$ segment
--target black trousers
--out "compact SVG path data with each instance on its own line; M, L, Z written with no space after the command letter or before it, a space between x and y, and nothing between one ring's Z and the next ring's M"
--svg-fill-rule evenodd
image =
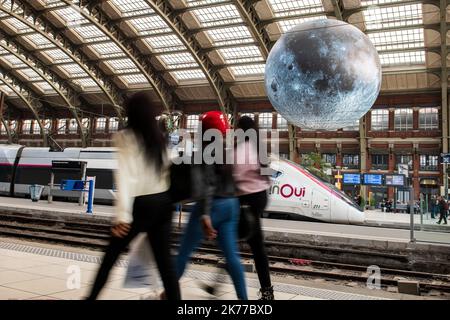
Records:
M164 193L141 196L135 198L133 209L133 221L129 233L123 238L111 237L110 243L106 251L101 265L99 269L88 300L95 300L108 279L109 274L117 259L134 237L141 232L147 232L156 262L164 287L167 299L170 300L180 300L180 291L175 269L170 252L170 243L169 239L171 231L172 219L172 205L168 193Z
M256 193L240 196L239 199L242 204L248 205L255 218L256 224L256 229L251 237L247 241L251 249L254 259L256 269L261 287L264 288L271 287L271 281L270 277L268 257L265 249L262 231L260 218L267 204L268 198L267 191L262 191Z
M438 223L441 223L442 220L444 220L444 223L447 224L447 217L446 219L447 214L447 210L443 210L445 211L440 211L440 215Z

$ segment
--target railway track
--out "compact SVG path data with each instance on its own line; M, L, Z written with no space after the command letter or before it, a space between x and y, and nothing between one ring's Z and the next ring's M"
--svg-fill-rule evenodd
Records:
M324 258L331 256L338 257L343 255L365 257L372 259L377 256L381 258L406 263L407 259L406 255L341 248L337 248L271 241L267 241L266 244L269 254L270 268L272 272L283 274L289 274L297 277L318 278L337 281L354 282L360 285L365 285L368 277L367 268L369 264L342 263L330 260L314 260L306 258L302 253L310 250L322 252ZM108 243L110 226L106 224L93 224L80 222L62 221L45 218L22 216L4 216L0 222L0 235L21 238L100 250L104 249ZM439 274L396 268L380 267L382 288L396 286L399 279L418 281L421 292L427 293L432 290L441 292L450 293L450 275L444 274ZM220 252L212 242L204 242L193 258L196 262L220 266ZM245 246L241 246L241 255L244 262L252 262L251 254L246 250ZM173 245L176 249L178 245L176 240L181 232L175 228L173 235Z

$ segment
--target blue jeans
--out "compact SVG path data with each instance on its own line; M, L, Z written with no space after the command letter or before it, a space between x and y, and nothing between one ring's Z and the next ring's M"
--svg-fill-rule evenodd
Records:
M215 198L212 204L211 215L211 219L213 226L217 231L217 239L220 247L225 256L227 266L227 270L233 281L237 296L240 300L247 300L247 294L243 268L240 261L240 257L238 249L238 245L237 230L240 212L239 207L239 202L237 198ZM178 279L180 279L184 272L187 263L190 258L191 253L197 248L203 237L203 232L201 227L198 207L196 205L191 215L182 239L176 262L176 268Z

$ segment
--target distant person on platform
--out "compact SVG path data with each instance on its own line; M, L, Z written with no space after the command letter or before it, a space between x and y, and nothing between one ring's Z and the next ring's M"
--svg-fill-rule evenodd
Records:
M431 214L431 218L434 220L437 214L438 210L437 200L435 196L432 196L430 202L431 211L430 209Z
M448 202L441 196L439 196L439 211L440 215L439 220L436 224L440 224L443 219L444 221L445 226L447 223L447 217L446 219L448 208L449 210Z
M361 203L362 199L361 195L357 195L355 199L355 201L357 204L357 205L361 207L362 205Z
M246 134L248 130L255 130L256 134L257 140L252 142L248 137L238 143L235 150L236 160L233 173L237 188L239 199L241 204L248 205L255 221L251 235L247 240L254 258L256 269L261 287L260 292L260 300L274 300L274 296L273 287L271 283L268 258L264 244L264 239L261 227L260 218L268 202L268 190L270 186L270 180L268 176L261 175L261 160L259 157L259 138L257 125L254 120L247 116L242 116L237 123L237 129L242 129Z
M112 228L112 236L98 272L90 294L87 300L95 300L108 279L109 274L117 259L133 238L141 232L147 232L156 262L168 300L180 300L180 291L174 265L170 253L170 239L172 220L172 203L168 193L169 185L169 167L170 163L167 153L167 141L155 118L157 109L153 104L148 94L141 92L134 95L127 101L126 108L128 119L128 124L126 128L115 135L114 142L118 152L118 169L115 173L115 178L118 189L116 204L117 214L115 224Z

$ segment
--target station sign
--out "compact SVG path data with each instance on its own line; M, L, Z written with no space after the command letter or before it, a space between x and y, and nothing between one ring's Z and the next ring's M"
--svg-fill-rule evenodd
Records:
M363 174L363 184L366 185L383 185L383 175L381 174Z
M450 153L441 153L441 164L449 164L450 162Z
M357 185L361 184L361 175L359 174L348 173L344 173L343 176L343 184Z
M388 186L404 186L405 184L405 176L403 175L396 175L388 174L386 175L385 176L385 185Z

